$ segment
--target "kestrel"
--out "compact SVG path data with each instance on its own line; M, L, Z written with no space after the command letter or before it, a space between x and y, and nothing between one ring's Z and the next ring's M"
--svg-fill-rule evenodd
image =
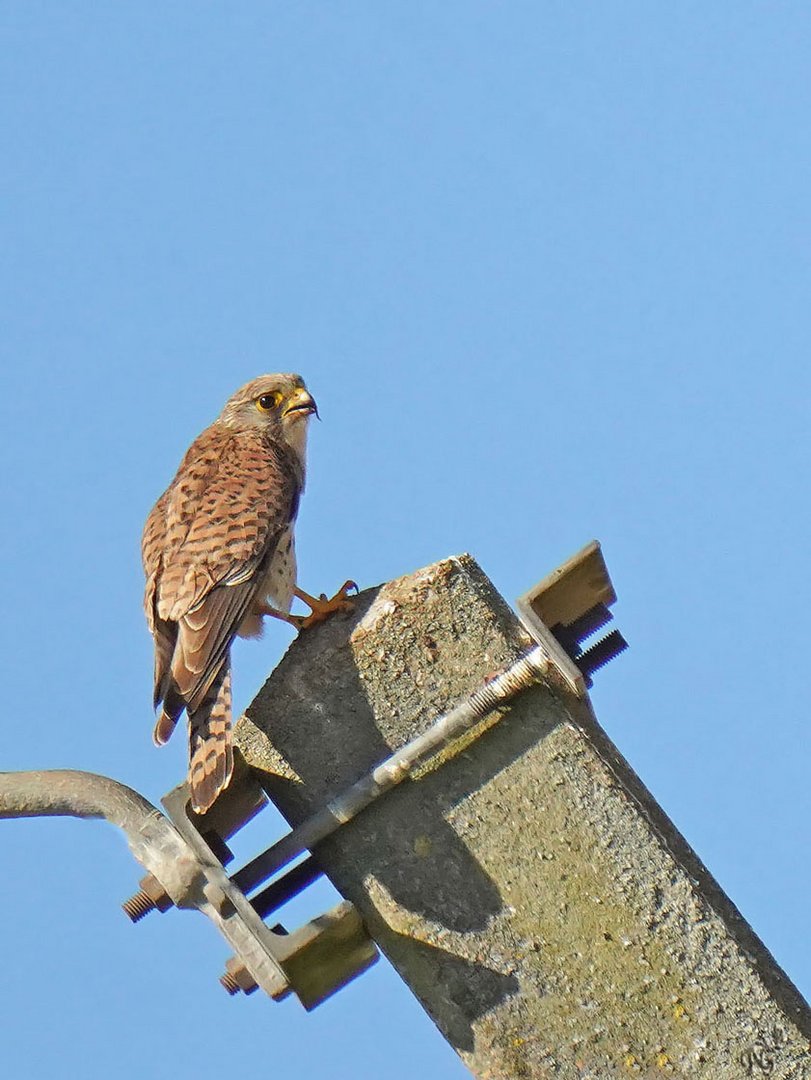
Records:
M232 775L233 764L230 734L231 695L230 646L235 636L255 636L261 633L263 615L272 615L303 628L350 604L346 596L354 584L348 581L331 600L315 598L297 588L293 528L304 483L308 420L318 410L301 377L294 374L263 375L244 386L229 399L220 415L189 447L173 480L148 516L141 542L146 579L145 612L155 645L154 706L163 705L153 733L156 744L166 743L185 708L189 724L189 784L193 809L200 814L209 809ZM294 596L304 600L313 610L307 618L289 614Z

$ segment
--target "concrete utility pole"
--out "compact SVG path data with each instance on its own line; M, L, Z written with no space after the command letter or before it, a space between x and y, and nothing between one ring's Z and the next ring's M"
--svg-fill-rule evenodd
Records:
M317 861L342 894L358 907L372 935L445 1036L479 1080L556 1077L565 1080L673 1076L718 1080L811 1078L811 1015L801 997L598 726L587 699L561 677L523 692L500 722L491 717L465 738L316 848ZM291 824L296 826L533 644L527 632L472 559L462 555L360 595L354 614L337 617L298 638L236 728L237 744Z

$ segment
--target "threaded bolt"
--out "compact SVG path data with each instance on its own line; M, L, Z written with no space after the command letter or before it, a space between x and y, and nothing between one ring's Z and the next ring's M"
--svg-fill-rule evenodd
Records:
M123 910L133 923L136 923L157 907L154 900L150 897L142 889L122 904Z
M226 964L226 969L219 981L226 991L232 996L240 992L249 995L258 989L257 983L243 962L236 957L232 957Z
M124 911L134 924L150 912L154 910L164 912L173 906L173 901L162 885L153 874L149 873L139 882L140 887L139 891L122 905Z

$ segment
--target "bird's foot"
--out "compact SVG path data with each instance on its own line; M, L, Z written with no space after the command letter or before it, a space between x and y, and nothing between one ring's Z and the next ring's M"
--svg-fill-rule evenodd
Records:
M333 613L341 611L351 611L354 606L354 601L350 594L353 590L356 594L359 588L354 581L348 580L331 598L327 598L326 594L322 594L317 598L295 587L293 594L301 600L311 608L311 613L306 616L289 615L289 620L300 631L307 629L324 621Z

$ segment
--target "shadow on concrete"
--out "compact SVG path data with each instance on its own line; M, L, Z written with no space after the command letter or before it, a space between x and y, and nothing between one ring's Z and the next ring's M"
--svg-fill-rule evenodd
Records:
M400 935L388 935L386 945L386 953L395 965L407 963L410 973L415 972L416 995L420 996L418 986L425 985L432 987L430 1002L425 1003L430 1012L436 1012L431 1006L439 993L444 1004L442 1015L433 1017L446 1038L457 1051L473 1053L475 1042L470 1019L483 1015L492 1010L521 989L516 976L502 974L481 964L474 964L440 948Z
M470 1022L519 989L517 979L453 955L441 947L442 932L481 933L505 904L498 886L445 818L447 812L506 768L553 728L524 696L501 722L488 729L465 750L419 780L403 783L317 848L317 859L338 891L357 905L376 940L396 965L408 971L409 983L419 996L423 978L427 989L440 979L449 1001L460 1004L442 1012L448 1038L461 1050L473 1047ZM351 616L339 616L296 640L245 716L269 740L282 760L278 769L258 774L272 801L292 824L297 824L365 773L405 740L395 736L391 745L379 728L380 703L369 701L369 689L352 659L349 636L377 597L378 589L362 593ZM369 879L374 878L397 906L396 929L386 922L370 898ZM483 672L473 676L471 690L482 683ZM437 713L428 707L428 720L418 727L422 731ZM409 933L409 916L413 917L413 935ZM410 735L417 734L412 715Z

